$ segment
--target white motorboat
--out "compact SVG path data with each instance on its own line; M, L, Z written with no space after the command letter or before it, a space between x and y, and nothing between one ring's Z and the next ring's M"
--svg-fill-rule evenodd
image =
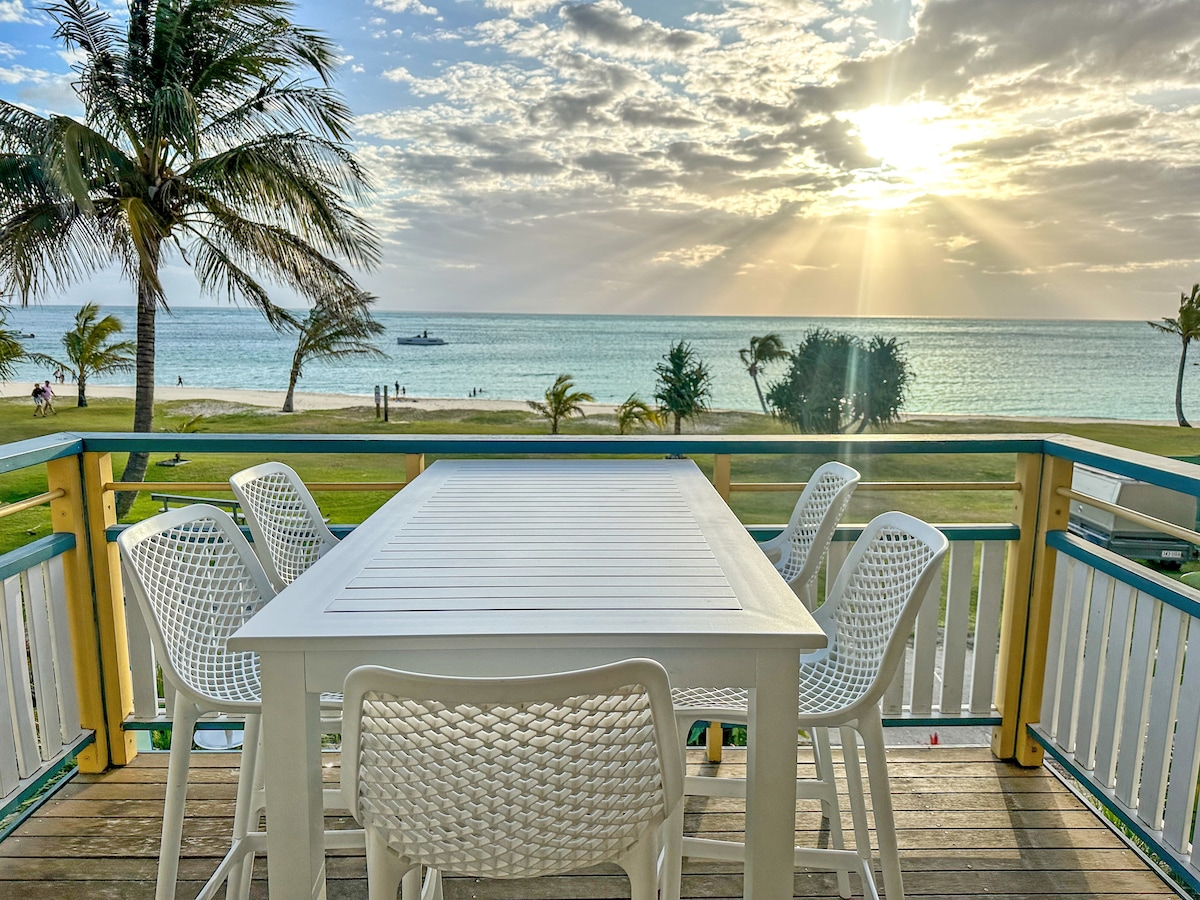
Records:
M421 333L410 337L397 337L397 345L432 346L446 345L446 341L442 338L429 336L427 330Z

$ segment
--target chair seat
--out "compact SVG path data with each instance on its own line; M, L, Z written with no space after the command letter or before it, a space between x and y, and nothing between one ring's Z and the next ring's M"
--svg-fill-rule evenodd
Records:
M748 713L749 693L746 688L678 688L672 690L672 701L678 715L683 712L697 712L697 718L705 718L700 714L709 712L731 715L743 720Z

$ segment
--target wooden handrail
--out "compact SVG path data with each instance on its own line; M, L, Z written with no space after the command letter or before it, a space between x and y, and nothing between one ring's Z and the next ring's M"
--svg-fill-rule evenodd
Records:
M65 496L65 491L57 489L18 501L0 507L0 519L29 509L48 504Z
M1200 545L1200 532L1189 529L1128 508L1124 507L1066 488L1061 488L1057 491L1058 495L1113 514L1145 526L1155 531L1178 538L1196 545Z
M103 486L105 491L130 491L175 493L181 491L231 491L228 481L221 482L108 482ZM306 487L313 491L397 491L403 488L407 482L305 482Z
M861 482L856 490L862 492L909 491L929 491L933 492L956 491L1020 491L1021 485L1018 481L998 482L982 482ZM732 483L730 487L731 491L749 492L772 492L777 491L800 492L807 486L804 482L790 483L754 482L752 483Z

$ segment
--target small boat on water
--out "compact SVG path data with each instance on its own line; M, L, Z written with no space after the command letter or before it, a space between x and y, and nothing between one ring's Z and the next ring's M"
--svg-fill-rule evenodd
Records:
M442 338L438 337L430 337L427 331L424 331L420 334L409 337L397 337L397 345L432 346L446 345L446 341Z
M26 339L35 338L35 333L29 332L17 332L15 337L22 339Z

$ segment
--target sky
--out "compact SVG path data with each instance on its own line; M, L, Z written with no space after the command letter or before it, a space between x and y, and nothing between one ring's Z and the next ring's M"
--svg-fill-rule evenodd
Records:
M359 280L389 310L799 316L913 316L1146 319L1176 314L1181 292L1200 279L1200 0L594 0L300 0L295 20L330 35L345 57L337 82L356 116L355 147L378 187L367 213L383 240L383 262ZM70 57L53 44L51 24L31 0L0 0L0 97L40 112L82 113L71 89ZM129 303L133 292L114 274L61 299ZM182 262L174 259L166 281L172 303L190 303L197 291Z

